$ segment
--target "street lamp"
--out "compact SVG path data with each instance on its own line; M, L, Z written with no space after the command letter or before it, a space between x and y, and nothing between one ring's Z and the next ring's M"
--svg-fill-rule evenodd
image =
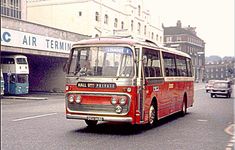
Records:
M203 66L202 68L203 63L200 64L200 57L204 55L204 52L197 52L196 54L197 60L196 58L197 62L196 64L197 68L196 66L197 72L197 79L195 80L202 81L203 76L202 78L202 75L205 73L201 71L201 67L203 71Z

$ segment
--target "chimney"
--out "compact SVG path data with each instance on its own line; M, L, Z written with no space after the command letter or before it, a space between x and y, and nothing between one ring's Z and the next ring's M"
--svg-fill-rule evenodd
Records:
M177 27L181 28L182 26L181 21L179 19L177 22Z

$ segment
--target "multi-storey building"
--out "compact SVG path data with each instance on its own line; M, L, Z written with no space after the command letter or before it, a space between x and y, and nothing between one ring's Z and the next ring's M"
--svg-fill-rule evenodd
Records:
M27 57L29 65L29 92L41 91L50 92L63 92L65 87L65 74L62 69L67 60L72 44L77 41L82 39L89 38L88 36L51 27L43 25L39 23L34 23L27 21L26 14L26 0L1 0L1 47L0 56L3 56L19 54L24 55ZM5 82L9 82L10 77L9 79Z
M153 41L158 44L162 45L163 41L163 30L160 24L155 24L151 23L151 16L149 11L144 8L144 4L143 0L27 0L27 19L33 22L39 22L45 25L62 29L82 34L88 35L94 37L100 36L123 35L130 35L137 38L146 39Z
M186 27L182 27L181 21L177 21L177 22L176 26L170 27L163 27L164 29L164 44L166 47L170 47L175 48L181 51L188 53L192 58L193 65L194 69L195 80L202 81L204 81L205 76L204 72L205 68L205 43L202 39L197 36L196 31L195 32L196 27L189 27L191 26Z
M235 77L235 60L230 60L228 61L212 62L207 63L205 68L205 73L206 81L215 79L218 80L234 79Z

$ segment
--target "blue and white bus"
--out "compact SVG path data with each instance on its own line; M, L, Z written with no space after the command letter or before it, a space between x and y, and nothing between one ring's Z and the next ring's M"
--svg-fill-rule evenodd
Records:
M5 94L14 95L27 94L29 89L29 81L28 83L29 69L28 64L27 57L22 55L11 55L7 56L2 56L1 61L3 75L4 81L4 92Z
M4 95L4 82L2 70L1 68L1 77L0 75L1 83L1 95Z

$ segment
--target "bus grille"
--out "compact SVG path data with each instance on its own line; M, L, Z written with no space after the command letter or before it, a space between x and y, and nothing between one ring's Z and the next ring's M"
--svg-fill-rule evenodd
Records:
M68 109L71 111L84 113L101 114L113 114L111 115L116 114L117 116L117 113L115 111L115 106L111 105L112 104L108 105L104 105L90 104L82 104L68 103ZM119 115L127 114L128 112L128 106L126 105L122 107L123 109L121 113Z

